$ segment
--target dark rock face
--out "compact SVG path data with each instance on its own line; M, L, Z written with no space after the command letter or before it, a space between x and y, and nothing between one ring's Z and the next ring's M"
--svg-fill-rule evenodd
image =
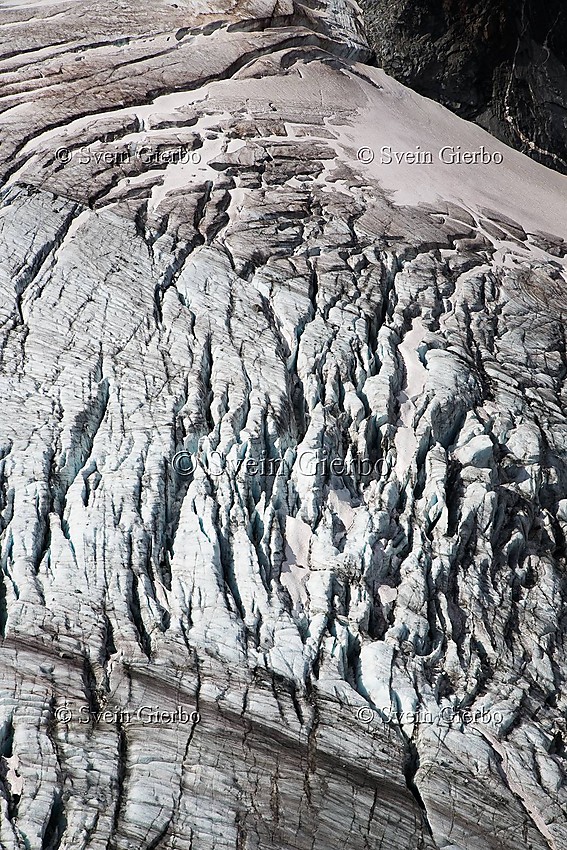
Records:
M534 0L428 0L418 3L407 0L362 0L370 39L376 51L378 63L390 74L426 96L439 101L462 117L475 121L502 140L542 163L563 173L567 173L567 11L564 3L558 0L543 4Z

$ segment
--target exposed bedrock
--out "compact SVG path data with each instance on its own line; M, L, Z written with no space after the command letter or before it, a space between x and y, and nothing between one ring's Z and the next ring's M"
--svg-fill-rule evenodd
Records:
M567 10L562 0L553 0L544 4L536 0L392 0L362 0L370 41L375 49L378 63L390 74L421 93L442 103L464 118L475 121L499 138L549 167L567 174Z

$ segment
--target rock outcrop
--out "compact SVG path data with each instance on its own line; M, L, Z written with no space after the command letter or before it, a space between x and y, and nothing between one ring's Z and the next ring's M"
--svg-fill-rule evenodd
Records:
M2 191L1 198L0 627L0 845L3 850L263 850L267 848L427 850L562 850L567 844L565 642L567 585L566 244L561 217L566 181L366 64L370 55L356 11L347 3L237 3L212 10L196 3L76 3L29 3L2 7Z
M442 103L464 118L475 121L500 139L549 167L567 174L567 14L563 0L553 0L544 4L535 0L398 0L362 0L371 42L375 48L378 62L387 72L417 91Z

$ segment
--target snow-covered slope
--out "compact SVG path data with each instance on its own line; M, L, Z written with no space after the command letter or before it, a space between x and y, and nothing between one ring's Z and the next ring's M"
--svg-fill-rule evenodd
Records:
M312 8L285 2L209 9L192 4L14 3L0 5L4 193L0 210L1 360L0 621L2 629L0 847L53 849L358 848L470 850L565 847L565 568L567 521L564 195L567 178L551 173L364 64L369 55L354 11L340 1ZM437 157L444 145L479 150L502 151L501 164L444 164ZM416 151L432 154L432 163L384 163L382 149Z

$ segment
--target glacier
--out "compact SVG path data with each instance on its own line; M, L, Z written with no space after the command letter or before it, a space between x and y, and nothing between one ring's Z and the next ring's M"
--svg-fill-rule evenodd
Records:
M0 374L0 847L4 850L326 850L344 846L354 850L562 850L567 847L566 724L567 477L565 177L538 164L373 68L358 8L346 0L216 2L56 2L1 3ZM501 163L380 163L382 144L397 150L501 150Z

